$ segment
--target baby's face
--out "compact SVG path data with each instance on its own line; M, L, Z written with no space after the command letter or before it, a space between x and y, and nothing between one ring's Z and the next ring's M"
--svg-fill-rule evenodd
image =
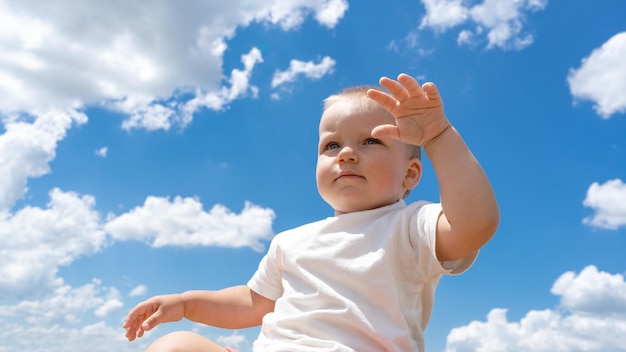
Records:
M319 129L320 136L316 174L318 190L323 199L332 206L337 214L373 209L391 204L401 199L406 190L405 179L409 166L416 159L409 159L408 149L405 144L393 139L376 139L371 136L371 132L374 127L384 124L395 124L394 118L377 105L357 103L347 98L334 103L323 113Z

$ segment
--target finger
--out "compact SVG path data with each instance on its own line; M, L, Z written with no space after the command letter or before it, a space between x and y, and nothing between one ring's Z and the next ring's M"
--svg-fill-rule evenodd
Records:
M135 307L128 315L125 320L123 326L126 330L126 336L129 341L133 341L138 337L142 337L144 333L142 326L145 322L146 318L152 315L152 310L151 305L145 302L142 302Z
M146 330L145 331L141 325L137 330L136 335L139 338L143 337L144 334Z
M143 336L143 330L141 327L141 321L132 321L134 322L129 322L124 324L124 328L126 329L126 333L125 335L129 341L132 341L139 337Z
M375 101L379 104L386 110L390 113L395 108L398 102L395 98L386 93L376 89L369 89L367 92L368 97Z
M141 325L142 335L144 331L149 331L162 322L161 318L163 314L162 310L159 308L158 310L148 317L145 320Z
M435 84L431 82L428 82L421 86L429 100L435 100L440 99L440 95L437 88Z
M126 328L126 332L125 335L128 340L131 341L135 340L138 336L138 328L135 326L128 326L130 327Z
M419 97L424 95L422 88L417 80L411 76L403 73L398 76L398 80L412 97Z
M397 101L401 102L409 98L410 96L409 92L405 88L400 82L390 79L386 77L382 77L379 81L380 85L387 89L391 94Z
M138 305L134 308L131 311L125 319L123 326L126 329L130 328L135 327L135 328L142 323L149 314L146 307L143 303Z
M399 130L397 126L389 124L385 124L387 125L380 125L373 128L371 132L371 136L375 138L386 138L399 139L400 137Z

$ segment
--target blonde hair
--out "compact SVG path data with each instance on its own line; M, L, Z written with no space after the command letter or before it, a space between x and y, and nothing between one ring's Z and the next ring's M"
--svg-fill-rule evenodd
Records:
M340 101L345 101L347 100L358 104L363 107L381 108L385 113L389 113L376 102L368 97L367 92L370 89L378 89L380 87L364 85L347 88L324 99L323 111L325 111L332 105ZM409 153L409 158L417 158L421 160L421 147L407 144L407 146Z

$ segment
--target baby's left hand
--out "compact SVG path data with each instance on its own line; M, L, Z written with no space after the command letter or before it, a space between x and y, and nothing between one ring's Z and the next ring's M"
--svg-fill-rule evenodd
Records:
M380 85L389 91L389 93L374 89L368 90L368 96L376 101L396 119L396 125L383 125L375 127L372 131L372 137L381 138L393 138L412 145L426 146L451 126L444 113L442 100L436 87L432 82L425 83L421 86L413 77L403 73L398 76L397 81L383 76L380 80Z

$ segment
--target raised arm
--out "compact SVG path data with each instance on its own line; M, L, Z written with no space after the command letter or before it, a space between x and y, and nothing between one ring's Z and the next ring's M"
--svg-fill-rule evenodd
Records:
M196 322L221 328L238 329L260 325L265 314L273 311L275 302L258 294L246 286L236 286L217 291L190 291L179 294L156 296L137 305L128 315L123 326L126 330L126 337L131 341L138 337L142 337L145 331L149 331L161 323L178 321L184 318Z
M395 138L405 143L422 146L435 170L440 188L441 203L443 210L437 225L436 252L439 260L453 260L465 257L478 251L495 233L499 220L499 209L490 183L482 168L459 134L446 118L441 98L434 83L426 83L422 86L413 78L405 74L400 74L397 81L384 77L379 82L390 94L376 90L369 90L367 94L393 115L396 120L396 125L377 126L372 132L373 137L384 138Z

